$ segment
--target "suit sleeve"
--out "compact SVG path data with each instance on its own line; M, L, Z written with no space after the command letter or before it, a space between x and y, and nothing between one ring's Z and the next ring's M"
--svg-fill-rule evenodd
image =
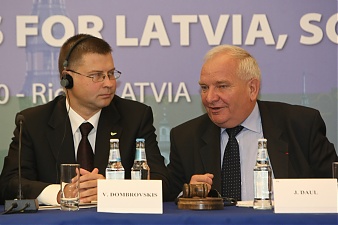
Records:
M21 178L22 193L24 198L35 199L49 183L37 181L39 176L37 172L32 141L30 140L30 136L27 130L24 125L22 132L22 140L21 163ZM8 155L4 158L4 164L0 179L0 184L1 202L5 202L3 201L6 200L14 199L18 197L18 190L19 184L18 180L19 148L19 125L14 129L12 141L9 147Z
M177 142L176 132L175 134L176 129L175 128L171 130L170 135L170 144L171 142L170 149L170 162L168 165L168 169L170 176L172 188L171 192L172 198L176 198L182 190L184 183L188 183L191 181L185 179L185 171L181 161L181 158L177 149Z
M332 143L330 143L326 136L326 127L324 121L317 110L311 126L310 139L310 150L309 155L310 159L309 160L315 177L325 177L332 178L332 162L338 161L338 158L335 149Z
M139 133L139 137L145 137L146 143L146 155L149 167L150 167L150 176L152 180L162 180L163 196L164 201L168 201L172 199L170 199L170 190L169 175L166 167L164 163L164 157L161 155L156 138L155 129L153 125L153 115L152 111L150 107L146 107L146 109L141 122L140 127Z

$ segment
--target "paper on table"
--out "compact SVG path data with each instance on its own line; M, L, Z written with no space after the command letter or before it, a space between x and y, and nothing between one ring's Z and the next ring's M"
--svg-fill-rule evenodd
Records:
M253 200L249 201L238 201L236 205L238 207L253 207ZM272 201L272 205L274 205L274 201Z
M97 202L95 201L96 202L86 203L80 203L79 207L80 209L87 208L97 207ZM46 206L39 206L39 210L51 210L60 209L60 205L50 205Z
M236 205L236 206L241 207L253 207L253 200L249 201L238 201Z

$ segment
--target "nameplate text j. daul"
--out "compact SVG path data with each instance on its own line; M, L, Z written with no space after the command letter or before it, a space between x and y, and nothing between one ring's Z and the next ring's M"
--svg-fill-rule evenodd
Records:
M291 179L287 179L273 179L274 207L274 212L277 213L337 213L337 182L335 179L327 178Z
M296 195L318 195L318 194L317 190L295 190L294 193Z

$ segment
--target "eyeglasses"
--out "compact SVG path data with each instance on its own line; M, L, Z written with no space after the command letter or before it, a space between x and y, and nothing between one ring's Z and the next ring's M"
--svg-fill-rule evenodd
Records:
M111 71L107 72L107 75L105 73L99 72L94 73L89 75L85 75L80 73L73 70L68 69L67 71L69 71L79 75L87 77L92 79L93 82L100 82L104 81L107 76L109 80L118 79L121 75L122 73L119 71L115 69Z

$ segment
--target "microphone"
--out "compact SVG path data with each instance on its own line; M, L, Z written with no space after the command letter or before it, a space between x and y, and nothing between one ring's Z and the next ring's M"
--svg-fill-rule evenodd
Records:
M19 125L19 138L18 159L18 199L10 200L6 200L5 203L5 212L2 214L17 213L22 213L29 212L29 213L33 212L37 212L39 205L37 199L23 199L21 180L21 163L22 141L22 128L24 120L24 116L20 114L18 114L15 122L18 127Z

